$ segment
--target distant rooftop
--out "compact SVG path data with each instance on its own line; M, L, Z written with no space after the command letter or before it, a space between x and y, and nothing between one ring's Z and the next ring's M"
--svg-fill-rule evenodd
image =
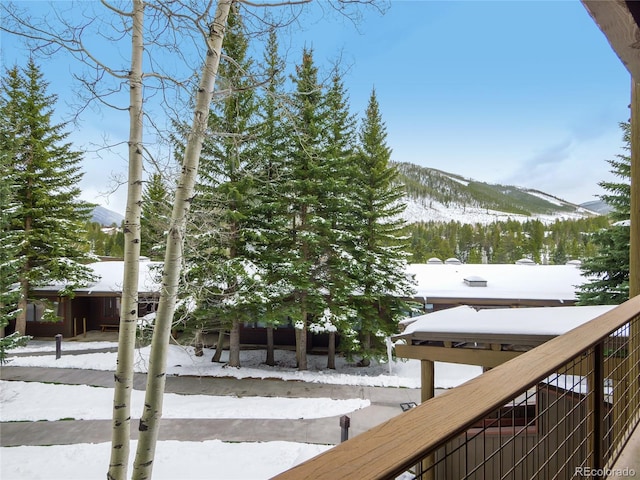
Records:
M124 261L105 261L92 263L88 265L99 278L97 281L86 287L75 290L76 294L83 294L88 295L102 293L116 293L122 291L124 265ZM161 262L152 262L142 256L140 263L138 291L141 293L155 293L160 291L160 284L159 279ZM55 284L44 287L40 287L35 290L39 291L57 292L63 289L65 285L59 284Z
M486 299L519 299L551 300L559 302L573 302L577 299L576 287L586 282L578 265L569 265L503 264L439 264L431 263L425 264L410 264L407 270L417 281L415 296L424 297L428 303L429 298ZM476 281L484 281L485 285L473 283ZM481 285L484 288L469 288Z
M505 308L476 310L468 306L461 306L407 319L402 322L407 328L396 338L404 338L413 342L430 341L477 342L496 343L516 343L521 342L532 346L543 343L599 316L616 307L611 305L605 306L582 306L556 307L551 310L547 307L519 308Z

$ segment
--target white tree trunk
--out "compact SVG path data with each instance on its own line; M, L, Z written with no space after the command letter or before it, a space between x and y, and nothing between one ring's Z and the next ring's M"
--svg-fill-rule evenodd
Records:
M142 67L144 44L143 32L144 22L144 0L133 0L131 67L129 75L130 100L129 113L130 117L128 187L126 212L124 226L124 269L120 316L118 349L113 406L113 422L111 454L107 479L112 480L126 480L130 448L130 402L133 385L135 344L138 313L138 287L140 244L140 225L142 197L142 182L143 160L142 150L143 128L143 100Z
M178 290L187 217L193 195L195 181L213 93L219 64L224 33L230 9L233 0L219 0L214 20L210 26L207 38L207 57L202 71L192 125L187 141L182 170L175 196L166 249L161 293L152 340L147 379L144 409L140 420L138 445L133 467L132 480L139 480L151 478L160 421L162 414L163 396L166 377L166 361L168 345Z

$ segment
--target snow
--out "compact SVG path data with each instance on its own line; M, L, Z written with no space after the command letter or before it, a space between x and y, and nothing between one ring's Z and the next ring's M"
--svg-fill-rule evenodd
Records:
M327 450L332 446L278 441L229 443L216 440L199 442L158 441L153 477L157 480L172 480L184 478L185 466L189 467L189 479L264 479L269 478ZM371 367L364 368L349 364L342 356L336 359L337 370L329 372L323 369L326 356L309 356L309 371L301 372L294 369L296 355L290 351L276 351L277 367L268 367L262 364L266 352L258 350L241 351L242 368L225 368L210 361L213 352L207 348L203 357L195 357L192 348L172 345L169 350L168 362L170 374L262 378L276 378L317 383L420 388L420 362L416 360L373 363ZM165 418L317 418L320 414L334 416L367 407L369 401L360 399L334 400L326 398L229 397L165 394ZM113 395L112 389L86 386L54 385L31 382L0 382L1 421L30 421L68 418L83 419L109 418ZM4 447L0 449L1 461L0 478L7 480L103 479L110 454L110 443L64 445ZM61 358L56 361L52 342L33 342L28 346L10 352L9 365L114 370L116 354L112 352L91 352L98 348L117 348L117 343L63 341ZM440 388L451 388L481 374L481 367L440 363L435 364L436 385ZM149 348L137 350L136 371L146 371ZM141 392L134 392L132 412L141 411ZM224 352L223 361L227 359L228 352ZM132 441L132 453L137 444Z
M188 467L188 479L193 480L199 479L250 480L269 478L329 449L331 446L278 441L249 443L229 443L216 440L199 442L160 441L157 445L153 475L154 480L176 480L185 478L185 468ZM110 453L110 443L50 446L24 446L3 448L1 475L2 480L77 480L104 479ZM131 448L134 452L138 442L132 440ZM129 465L129 472L132 472L132 459Z
M86 287L73 290L77 293L85 293L90 294L94 293L117 292L122 292L122 285L124 262L120 261L105 261L87 264L98 277L98 281L93 283ZM138 288L139 293L145 293L156 292L160 290L160 278L162 262L153 262L142 258L139 264L140 266ZM66 286L62 284L56 284L43 287L38 287L38 291L59 291Z
M318 445L279 441L230 443L217 440L198 442L158 441L154 477L159 480L184 478L185 465L189 465L189 479L217 478L228 480L269 478L329 449L332 445ZM204 356L196 357L192 347L170 345L167 370L173 375L188 375L265 378L276 378L317 383L420 388L420 360L375 363L369 368L355 367L339 356L335 371L324 370L325 356L309 356L309 371L295 371L295 354L291 351L276 351L277 367L268 367L262 364L266 353L261 350L241 351L242 368L228 368L210 361L213 352L206 348ZM477 310L464 306L437 312L407 320L406 334L423 331L468 331L517 334L540 333L558 335L613 308L609 306ZM368 407L369 401L360 399L334 400L327 398L231 397L165 394L165 418L314 418L340 415ZM110 419L113 390L109 388L17 382L0 382L1 421L30 421L68 419ZM82 444L67 445L5 447L0 449L1 459L0 477L4 480L40 479L45 480L103 478L110 453L110 443ZM54 342L37 342L10 352L9 365L74 368L114 371L116 357L115 352L97 352L92 350L118 347L116 343L67 341L62 344L63 356L55 361ZM481 374L480 367L435 362L436 388L452 388ZM546 380L548 384L583 391L583 378L555 377ZM150 349L142 348L136 351L136 371L145 372ZM132 412L142 412L142 392L134 392ZM517 267L528 271L538 267ZM454 269L462 266L442 265ZM224 362L229 353L223 353ZM131 448L135 453L135 440Z
M309 355L308 360L308 371L295 370L295 351L276 350L276 367L264 366L265 352L261 350L251 350L241 351L241 359L242 369L228 368L221 363L210 362L214 351L204 348L204 356L195 357L193 347L170 345L166 370L169 375L273 379L303 381L311 383L362 386L414 388L420 388L420 362L416 360L398 360L391 363L376 364L364 369L348 362L342 357L336 357L336 370L326 370L326 355ZM91 343L63 342L61 359L54 360L55 355L21 356L10 356L9 365L13 366L63 368L75 368L93 370L114 371L117 353L112 352L86 353L79 355L67 350L80 350ZM478 375L482 371L477 367L442 363L436 365L436 388L450 388ZM146 347L136 351L135 364L135 372L146 373L150 348ZM222 363L228 359L228 350L222 354ZM21 352L20 348L9 352ZM112 343L114 349L118 344Z
M415 276L417 283L415 292L417 297L474 298L559 300L563 301L576 300L576 286L585 282L580 268L574 265L529 265L525 266L512 264L412 264L407 266L407 274ZM89 265L101 279L88 287L75 290L79 294L92 294L121 291L124 262L98 262ZM157 283L161 262L140 261L139 292L157 292L161 286ZM486 287L477 288L465 285L464 278L481 277L489 282ZM58 291L62 285L54 285L38 289L41 291Z
M409 322L402 335L408 335L419 332L424 333L504 334L509 335L541 335L558 336L609 311L615 307L611 305L598 306L544 307L534 307L514 309L487 309L477 310L467 305L439 311L409 319L405 323Z
M443 171L444 176L452 180L465 186L467 186L471 183L469 182L471 181L463 179L450 175L444 174L444 172Z
M527 265L505 264L410 264L407 269L408 275L414 275L417 282L416 296L425 297L428 303L429 297L446 298L523 299L531 299L561 301L571 301L576 299L576 286L583 284L585 280L579 267L572 265ZM487 287L473 287L465 285L464 278L480 277L487 281Z
M323 398L236 397L230 396L186 395L165 393L163 405L163 418L190 418L196 411L201 419L243 418L262 419L308 419L343 415L370 405L369 400L358 399L338 400ZM0 421L53 421L72 418L78 420L107 420L112 418L113 389L81 385L66 385L13 381L0 381L0 402L2 406L0 413ZM132 393L131 412L142 412L144 403L144 392L135 389ZM47 398L48 405L46 409L42 409L42 398Z
M63 349L72 350L91 350L110 349L117 348L117 343L106 341L80 342L72 341L70 342L62 342ZM49 341L31 341L25 346L19 347L12 349L7 354L11 356L18 354L51 352L55 347L54 343Z
M563 206L567 205L566 203L561 201L555 197L552 196L539 191L531 190L524 189L525 193L542 199L552 204L559 206Z

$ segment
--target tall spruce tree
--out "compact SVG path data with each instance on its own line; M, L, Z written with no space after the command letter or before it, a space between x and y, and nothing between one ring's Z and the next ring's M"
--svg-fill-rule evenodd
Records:
M315 319L322 323L320 315L326 308L326 290L324 286L326 266L323 255L332 239L331 227L320 214L321 207L319 203L328 174L323 158L325 154L326 140L327 113L324 90L318 79L318 70L313 61L313 52L305 48L295 74L292 78L295 88L292 98L292 111L294 115L294 131L291 137L290 167L290 179L286 186L285 199L289 206L289 237L283 251L281 272L291 285L291 300L294 310L291 315L296 332L296 357L299 370L307 370L307 334Z
M19 247L15 252L15 266L19 287L15 331L25 334L28 306L33 300L31 295L33 287L45 285L55 281L63 281L67 285L61 295L70 295L77 286L85 284L92 279L91 271L83 263L90 261L84 228L93 205L79 200L80 192L78 184L82 176L80 169L81 153L73 150L71 144L66 141L69 134L64 132L65 124L52 124L52 118L56 97L47 93L47 84L34 60L30 60L25 68L14 67L8 70L2 81L0 112L3 155L9 159L10 165L3 175L13 189L15 210L8 228L19 238ZM43 319L55 319L57 314L44 306Z
M151 176L142 193L142 209L140 222L141 234L141 254L146 256L153 260L164 260L164 250L166 243L166 233L168 228L171 212L170 193L160 173L156 173Z
M396 168L390 165L391 150L386 143L386 127L382 119L375 90L371 93L365 116L362 122L359 134L359 148L356 157L357 170L351 182L354 198L354 208L352 222L357 243L354 250L357 283L361 294L354 299L354 307L359 314L360 350L365 365L370 359L386 351L385 337L397 332L397 323L401 315L406 315L407 304L399 299L410 296L411 285L405 274L405 240L402 234L404 223L400 216L405 206L399 202L403 195L403 190L396 181L398 174Z
M15 320L18 311L17 306L19 297L18 282L18 265L16 261L20 243L21 235L19 231L12 230L11 226L15 215L18 210L18 205L15 201L14 192L16 187L15 174L12 168L12 162L9 154L14 138L5 135L4 130L0 130L0 169L3 173L3 180L0 184L0 364L4 362L6 351L26 343L30 337L20 335L19 331L5 336L5 328L11 320Z
M256 105L254 82L251 77L252 61L247 56L248 44L242 17L238 11L231 12L223 45L224 58L220 62L218 81L226 92L215 101L209 119L210 138L205 142L201 159L200 172L194 208L195 217L203 220L198 227L205 225L212 227L197 232L191 250L189 279L195 284L198 295L195 316L199 325L206 329L221 329L229 331L229 366L240 367L240 324L249 318L259 297L258 274L247 250L247 231L251 229L254 189L253 185L256 165L255 142Z
M284 301L289 292L288 281L281 274L280 261L283 250L289 239L289 222L288 203L284 201L290 172L288 165L288 139L291 133L290 122L290 114L287 109L288 97L284 90L284 74L285 64L279 54L279 45L275 29L271 29L264 54L262 69L266 84L258 100L258 123L256 127L257 154L260 159L254 179L255 185L255 205L253 211L254 230L249 232L249 241L253 244L252 257L255 263L260 265L263 281L262 287L263 302L257 313L266 326L267 334L267 348L265 362L269 365L275 365L274 342L273 338L274 328L286 323L288 303Z
M609 193L604 194L599 197L613 208L610 216L613 222L611 226L593 234L592 239L598 249L598 253L594 256L583 261L582 268L583 275L589 278L587 282L579 287L578 296L580 305L613 304L621 304L629 298L629 265L630 227L628 223L631 211L630 201L631 189L631 157L627 154L618 154L615 159L606 160L612 167L611 172L619 178L620 182L599 182L600 186ZM623 131L624 150L630 152L631 131L629 122L621 122L620 126Z
M348 349L354 337L352 326L355 319L354 310L350 308L350 301L357 288L354 278L353 248L356 240L353 235L351 215L354 209L351 186L357 139L356 130L357 121L354 115L350 112L348 96L337 65L333 70L332 80L326 96L327 120L325 153L321 161L326 174L324 183L319 195L319 214L331 229L331 241L324 245L327 250L322 254L326 265L325 281L327 306L323 314L324 320L319 326L329 333L327 368L335 368L336 333L341 333L342 349Z

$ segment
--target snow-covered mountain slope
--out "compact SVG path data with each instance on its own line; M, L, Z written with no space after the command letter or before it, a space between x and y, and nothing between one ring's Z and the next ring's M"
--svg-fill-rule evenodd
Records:
M455 204L450 204L446 206L439 202L426 199L418 199L406 197L402 200L406 205L403 217L408 223L425 222L431 221L444 223L454 221L464 224L488 224L501 221L514 220L524 222L528 220L537 219L546 224L552 223L559 219L577 219L595 215L591 211L581 208L573 212L558 212L547 214L537 214L527 215L504 212L485 208Z
M408 223L435 221L440 222L456 221L469 224L479 223L483 224L509 220L523 221L538 219L546 223L551 223L558 219L575 219L598 215L598 213L537 190L480 182L457 175L408 163L395 163L399 173L398 181L404 185L406 194L402 201L407 205L403 216Z
M580 204L580 206L587 209L595 212L602 215L607 215L613 210L611 206L601 200L595 200Z

